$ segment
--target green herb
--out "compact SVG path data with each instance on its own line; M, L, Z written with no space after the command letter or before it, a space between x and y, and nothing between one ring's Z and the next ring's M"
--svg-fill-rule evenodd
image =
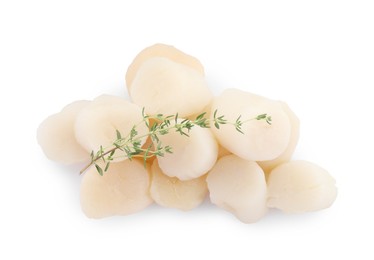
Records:
M220 126L226 124L233 125L237 131L243 134L242 125L250 121L257 120L263 120L271 126L272 118L266 114L262 114L250 119L242 121L240 115L235 122L230 122L222 115L218 115L217 109L214 112L213 119L205 118L206 112L199 115L193 120L188 119L178 120L179 118L178 114L165 116L162 114L158 114L154 116L146 115L143 107L142 114L142 121L132 127L129 133L125 136L122 135L119 130L116 130L116 140L113 142L111 147L106 149L101 146L97 152L92 151L90 155L91 159L90 163L85 166L80 172L81 174L94 165L99 174L102 175L109 169L111 162L115 159L114 155L118 150L124 152L124 156L131 160L131 159L139 157L143 159L144 165L146 167L146 160L154 156L159 156L161 157L168 153L172 153L172 147L168 146L163 146L159 138L159 136L168 134L171 130L177 132L189 138L189 133L193 127L197 126L203 128L210 128L212 123L216 129L220 129ZM141 135L138 134L137 128L144 123L149 129L148 133ZM147 148L142 148L142 140L147 137L152 138L152 142ZM104 169L99 165L100 161L104 163L105 167ZM150 119L154 120L154 124L150 125Z

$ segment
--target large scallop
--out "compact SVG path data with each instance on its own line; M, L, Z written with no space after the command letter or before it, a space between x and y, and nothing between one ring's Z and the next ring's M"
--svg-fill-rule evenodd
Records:
M290 140L291 130L291 124L288 116L284 111L280 102L272 100L247 92L236 89L227 89L219 96L214 99L212 106L211 120L214 119L215 110L217 117L222 115L231 123L235 123L240 115L240 120L244 122L241 129L242 133L236 130L234 126L230 124L221 125L219 129L212 127L213 132L220 144L229 151L246 160L261 161L273 160L285 152ZM257 116L266 114L272 118L271 124L263 120L256 120Z
M205 179L205 175L198 178L193 179L185 181L182 181L175 177L170 177L164 174L160 168L159 168L157 160L155 160L152 165L151 169L152 177L150 191L152 199L158 204L162 206L171 208L175 208L186 211L194 208L200 205L204 200L207 194L207 187Z
M134 103L145 108L146 113L151 115L162 114L169 115L179 113L180 117L185 117L196 114L204 109L208 105L212 98L212 94L204 77L195 70L187 66L162 57L157 57L149 59L142 63L131 85L130 95Z
M277 208L288 213L300 213L321 210L330 207L335 200L337 195L337 189L335 185L335 181L327 171L319 166L313 163L305 161L292 161L280 165L271 171L268 181L268 200L267 205L271 208Z
M173 128L168 134L159 136L159 140L163 146L168 146L172 147L172 152L173 153L158 157L158 163L163 172L170 177L176 177L181 180L188 180L200 177L208 172L216 162L218 153L218 145L209 128L200 128L199 126L195 126L187 133L189 136L182 135ZM182 119L178 119L176 123L181 125ZM157 146L157 142L155 140L155 146ZM171 124L175 125L175 121Z
M206 179L211 201L218 206L232 213L240 220L246 223L256 222L266 214L267 210L266 204L267 192L265 177L263 170L259 167L257 163L253 161L248 161L240 158L235 155L229 155L220 158L208 175Z
M173 46L159 43L148 47L144 49L135 57L133 61L128 68L126 75L126 84L129 90L132 82L142 64L147 60L151 58L157 57L161 57L169 59L174 62L182 64L194 69L200 74L204 77L204 70L203 66L198 59L179 50Z
M89 160L89 154L76 140L74 129L75 121L77 116L83 108L87 106L90 102L85 100L79 100L81 101L76 101L64 107L61 112L52 115L45 119L40 125L37 131L37 140L43 151L48 158L54 161L66 164L70 164L82 162Z
M114 147L113 143L117 138L117 129L123 137L127 136L131 130L135 125L139 136L145 136L140 139L142 145L146 140L146 135L148 132L148 128L143 122L142 109L136 105L122 98L108 95L102 95L95 99L88 105L82 109L76 119L75 126L75 135L78 142L88 151L98 151L102 146L105 151ZM124 151L117 150L115 154L116 161L127 159Z
M107 172L102 176L98 173L95 167L92 167L85 172L81 184L81 206L83 211L87 217L97 219L117 215L128 215L140 211L152 203L152 200L149 193L150 178L149 169L149 165L146 169L141 161L134 159L111 164Z

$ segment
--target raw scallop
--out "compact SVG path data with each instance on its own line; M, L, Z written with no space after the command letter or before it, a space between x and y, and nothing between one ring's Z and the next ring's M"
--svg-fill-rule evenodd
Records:
M211 202L224 209L232 213L243 222L250 223L257 221L266 214L267 210L266 204L267 190L265 178L263 170L259 167L257 163L253 161L247 161L234 155L229 155L221 158L209 173L206 180L209 188Z
M144 135L148 133L148 128L144 123L140 124L143 120L142 113L142 109L136 105L122 98L106 95L102 95L94 100L82 110L77 117L75 125L75 135L78 141L88 152L97 151L102 147L107 150L113 147L113 142L117 139L116 130L120 132L123 138L124 137L129 134L133 126L137 125L138 136ZM124 152L117 150L115 154L116 161L124 160L126 157ZM146 137L141 139L141 143L144 144L146 140Z
M129 160L111 164L107 172L101 177L93 166L86 171L83 177L81 185L81 206L84 213L90 218L102 218L117 215L128 215L140 211L152 203L152 200L149 193L150 177L148 170L149 166L145 168L142 162L135 159L131 161Z
M221 125L219 130L212 126L212 131L216 137L219 143L229 151L244 159L254 161L261 161L272 160L278 157L285 152L290 140L291 128L290 120L284 111L280 102L269 99L236 89L227 89L219 96L213 100L211 119L213 119L214 113L217 109L217 117L222 115L230 122L235 122L240 115L242 121L251 120L242 125L242 130L243 134L237 131L233 125L229 124ZM259 120L253 119L262 114L266 114L272 117L272 121L270 125L264 120Z
M200 205L204 200L207 194L207 187L205 179L205 175L200 177L192 180L182 181L175 177L170 177L164 174L159 167L156 159L152 165L151 171L152 175L151 174L152 178L150 191L152 199L158 204L162 206L171 208L175 208L186 211L194 208Z
M200 177L208 172L216 162L218 153L218 146L214 137L209 128L200 128L199 126L195 126L188 134L189 136L182 135L174 130L171 130L168 134L158 136L163 146L168 146L167 145L172 147L172 153L158 158L158 163L164 174L168 175L170 177L176 177L181 180L188 180ZM183 119L178 119L179 124Z
M270 174L268 181L268 200L267 205L271 208L277 208L288 213L298 213L321 210L330 207L334 201L337 195L337 189L335 185L335 181L327 171L320 167L312 163L305 161L294 161L282 164L275 168Z
M158 57L151 58L144 62L138 71L131 85L130 95L134 103L145 108L146 113L150 115L162 114L169 115L179 113L180 117L184 117L195 114L201 111L208 105L212 98L212 94L203 76L195 70L187 66L170 60L165 58Z
M199 60L183 52L172 46L158 43L146 48L139 53L134 59L128 68L126 75L126 84L129 89L136 74L143 63L147 60L151 58L158 57L163 57L169 59L174 62L182 64L194 69L204 77L204 69L202 65Z
M72 103L63 108L61 112L52 115L45 119L40 125L37 131L37 140L43 151L48 158L59 163L70 164L88 161L90 158L89 153L76 141L74 129L75 120L79 112L90 103L89 101L81 100Z

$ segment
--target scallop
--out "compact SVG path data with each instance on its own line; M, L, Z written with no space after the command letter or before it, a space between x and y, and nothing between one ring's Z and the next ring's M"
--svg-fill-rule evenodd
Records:
M200 177L208 172L214 165L217 159L218 151L218 145L211 131L207 128L201 128L196 126L187 133L189 136L182 135L178 132L172 129L168 134L159 136L159 140L163 146L168 146L172 147L172 152L173 153L158 157L158 163L164 174L170 177L176 177L181 180L188 180ZM180 124L183 119L178 119L176 123ZM157 146L157 141L154 145Z
M268 180L268 200L267 205L271 208L276 208L288 213L300 213L321 210L330 207L335 200L337 195L337 189L335 185L335 181L327 171L319 166L313 163L305 161L294 161L282 164L272 170Z
M264 172L256 162L245 160L235 155L228 155L219 159L214 167L208 174L207 179L206 179L210 196L211 202L224 209L232 213L240 220L245 223L250 223L255 222L262 218L267 212L266 202L267 194L267 190Z
M170 177L164 174L159 167L157 160L155 160L152 165L151 171L152 175L152 179L151 184L150 191L152 199L158 204L165 207L174 208L179 209L185 211L195 208L201 204L204 200L207 194L207 187L205 179L205 175L198 178L193 179L185 181L182 181L175 177Z
M74 126L76 118L82 109L87 106L90 102L85 100L79 100L81 101L76 101L64 107L61 112L52 115L45 119L40 125L37 131L37 140L45 155L51 160L65 164L72 164L87 161L89 160L89 154L77 141L75 137Z
M108 150L114 147L113 143L117 138L117 129L123 137L127 136L130 132L134 125L135 126L139 136L145 136L140 139L142 145L146 142L146 135L148 132L148 127L143 123L142 109L136 105L122 98L106 95L102 95L95 99L88 105L82 109L76 119L75 126L75 135L78 142L88 151L98 151L101 147ZM124 152L117 150L115 154L115 161L120 161L127 158Z
M81 206L83 211L87 217L98 219L111 216L120 215L128 215L139 211L145 208L152 203L149 191L150 180L149 167L145 168L142 162L135 159L111 164L107 172L102 176L96 171L95 166L86 171L82 179L80 195L81 201Z
M170 60L170 59L159 57L149 59L142 63L131 85L130 95L134 103L145 108L145 112L151 115L162 114L169 115L178 113L182 117L193 115L201 111L208 105L212 98L212 94L204 77L195 70L187 66Z
M290 141L291 129L291 124L288 116L284 111L280 102L272 100L243 91L236 89L227 89L219 96L214 99L212 106L212 111L211 120L214 119L215 110L217 117L222 115L230 122L235 123L240 115L240 120L244 122L241 130L243 133L238 132L233 125L229 124L220 125L220 128L212 127L212 131L220 144L229 151L238 156L244 159L252 161L263 161L272 160L284 153ZM257 116L265 114L273 119L270 124L264 120L256 120Z
M185 65L197 71L200 75L204 76L204 70L203 66L198 59L183 52L179 50L173 46L158 43L144 49L135 57L133 61L128 68L126 75L126 84L129 90L132 82L142 64L147 60L151 58L158 57L163 57L175 62Z

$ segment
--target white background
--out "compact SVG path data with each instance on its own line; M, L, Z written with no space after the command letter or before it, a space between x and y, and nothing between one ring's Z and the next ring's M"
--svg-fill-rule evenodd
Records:
M373 135L373 96L370 92L374 86L374 12L373 1L352 0L276 1L72 1L1 1L0 8L1 164L0 195L0 259L201 259L343 259L373 259L374 206ZM240 222L231 215L207 203L188 213L154 206L134 215L97 220L87 219L80 210L78 167L64 167L47 160L36 143L36 128L43 119L74 100L92 98L103 93L125 96L124 73L134 56L142 49L157 42L167 43L199 58L205 67L207 79L216 94L226 87L236 87L276 99L286 100L302 121L301 137L295 157L310 160L326 168L336 178L339 191L338 198L332 207L321 212L299 215L286 215L274 210L258 223L247 225Z

